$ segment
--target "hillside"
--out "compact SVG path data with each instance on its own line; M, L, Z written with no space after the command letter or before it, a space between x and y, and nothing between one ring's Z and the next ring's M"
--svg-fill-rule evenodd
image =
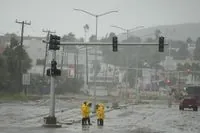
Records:
M129 34L134 35L142 37L140 38L154 37L154 32L156 29L160 29L161 32L166 36L165 34L167 33L167 37L170 39L175 40L181 40L185 41L188 37L191 37L193 41L194 40L196 41L197 38L200 37L200 23L187 23L183 24L169 25L162 25L154 27L145 28L140 30L135 31ZM120 38L121 41L127 37L125 35L121 35Z

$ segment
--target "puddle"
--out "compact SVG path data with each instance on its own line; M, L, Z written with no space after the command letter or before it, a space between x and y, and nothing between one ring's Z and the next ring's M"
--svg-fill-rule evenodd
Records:
M166 133L163 131L159 131L153 130L149 128L139 128L135 129L129 132L132 133Z

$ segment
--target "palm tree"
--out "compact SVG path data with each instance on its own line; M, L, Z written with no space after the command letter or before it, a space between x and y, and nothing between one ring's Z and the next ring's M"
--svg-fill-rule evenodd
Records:
M87 24L84 25L84 30L87 32L89 29L89 25Z
M87 34L88 30L89 32L89 25L87 24L85 24L83 28L84 28L85 34L85 40L86 42Z
M155 35L155 40L158 40L159 37L162 32L158 29L154 31L156 32L154 33Z

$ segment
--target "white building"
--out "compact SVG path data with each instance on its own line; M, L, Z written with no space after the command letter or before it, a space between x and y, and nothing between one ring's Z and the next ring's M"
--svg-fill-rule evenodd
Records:
M40 66L36 65L37 59L44 59L45 55L45 52L46 44L42 42L42 39L32 39L28 40L24 40L24 46L26 50L29 55L29 56L32 60L32 69L30 71L33 73L38 73L42 74L43 70L43 66L42 65ZM74 55L73 53L69 53L67 54L66 52L62 52L62 46L59 51L55 51L57 52L57 56L56 58L58 65L61 64L62 56L63 54L63 61L64 67L62 68L65 68L66 64L74 64ZM86 58L85 49L79 51L78 58L78 64L85 64L86 62ZM94 54L94 49L90 49L88 53L88 63L91 63L92 60L94 60L94 55L91 54ZM48 51L47 63L49 64L51 61L52 56L52 52L50 51ZM98 60L102 60L102 57L100 56L97 57ZM98 51L99 54L102 52Z

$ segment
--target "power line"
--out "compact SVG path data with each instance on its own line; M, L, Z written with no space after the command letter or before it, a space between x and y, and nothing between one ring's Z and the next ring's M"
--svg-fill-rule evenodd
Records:
M19 92L21 91L20 88L21 90L23 86L22 81L22 73L23 75L22 67L23 69L22 64L22 56L23 52L22 54L23 50L23 39L24 29L24 25L31 25L31 22L27 23L29 22L24 21L20 21L16 20L16 24L17 23L22 25L21 32L21 40L20 45L21 43L20 47L21 46L20 50L20 54L19 67L20 71L19 69L20 73L20 80L19 78L20 82ZM26 89L25 92L26 94Z
M45 30L41 31L47 33L46 39L47 43L46 41L45 54L44 61L43 74L43 79L45 75L46 65L47 55L48 51L47 53L48 47L48 43L50 34L53 33L57 33L55 31Z

